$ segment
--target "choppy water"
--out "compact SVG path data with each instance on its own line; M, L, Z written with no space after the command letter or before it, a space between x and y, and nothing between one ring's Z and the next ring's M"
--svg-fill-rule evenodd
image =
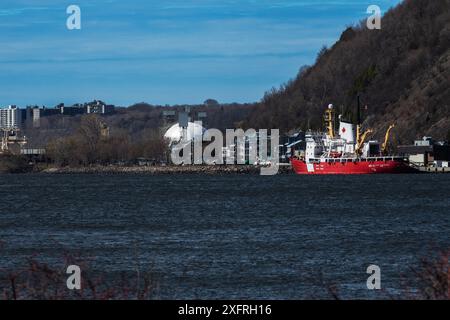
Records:
M278 299L324 298L329 297L325 284L335 284L344 298L381 298L384 293L367 291L365 269L372 263L381 266L383 288L393 295L405 287L401 280L416 266L419 259L432 253L431 248L450 249L450 175L421 175L333 177L288 175L271 177L240 175L212 176L190 175L154 176L117 175L0 175L0 240L4 245L0 252L0 270L20 268L33 253L51 264L62 260L63 251L74 251L95 259L92 266L95 270L113 275L121 271L134 270L138 262L143 268L150 265L160 284L158 298L192 299L209 299L223 298Z

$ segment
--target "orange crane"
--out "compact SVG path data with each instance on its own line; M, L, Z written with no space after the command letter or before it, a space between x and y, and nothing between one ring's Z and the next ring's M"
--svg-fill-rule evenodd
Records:
M384 142L383 143L381 148L382 154L386 154L388 143L389 142L390 134L392 129L395 128L395 124L392 124L388 129L386 133Z
M356 154L360 155L366 139L368 135L373 133L373 130L371 129L369 129L363 133L357 142L357 145L355 151Z

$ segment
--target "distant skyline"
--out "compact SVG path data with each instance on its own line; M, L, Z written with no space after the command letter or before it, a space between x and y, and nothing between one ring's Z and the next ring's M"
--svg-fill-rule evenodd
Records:
M156 104L194 104L212 98L224 103L259 101L268 89L279 86L295 76L302 65L312 65L322 45L332 46L345 28L367 17L366 8L373 4L380 6L384 14L389 8L398 4L401 0L352 0L348 1L276 0L193 0L148 1L144 0L74 0L68 1L46 0L1 0L0 8L0 106L14 104L23 107L30 104L53 106L61 102L70 104L100 99L108 103L125 106L140 102ZM66 27L67 14L66 9L71 3L81 8L82 29L69 31Z

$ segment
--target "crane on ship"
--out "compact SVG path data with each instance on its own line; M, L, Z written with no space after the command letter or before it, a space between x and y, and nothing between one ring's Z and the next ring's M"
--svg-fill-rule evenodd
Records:
M395 124L391 124L393 125L390 125L386 132L384 141L381 147L381 151L383 155L386 154L387 149L390 136L391 130L395 128Z
M334 127L335 113L333 104L329 104L328 107L325 112L324 119L328 136L332 139L336 138L335 137Z
M372 129L368 129L360 136L356 146L355 153L359 155L360 155L365 142L368 136L373 133L373 131Z

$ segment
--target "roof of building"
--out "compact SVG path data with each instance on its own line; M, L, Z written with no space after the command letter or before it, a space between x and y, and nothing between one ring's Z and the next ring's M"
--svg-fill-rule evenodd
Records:
M401 145L397 147L397 151L400 153L411 154L417 154L429 152L433 152L433 146L424 146L406 145Z

